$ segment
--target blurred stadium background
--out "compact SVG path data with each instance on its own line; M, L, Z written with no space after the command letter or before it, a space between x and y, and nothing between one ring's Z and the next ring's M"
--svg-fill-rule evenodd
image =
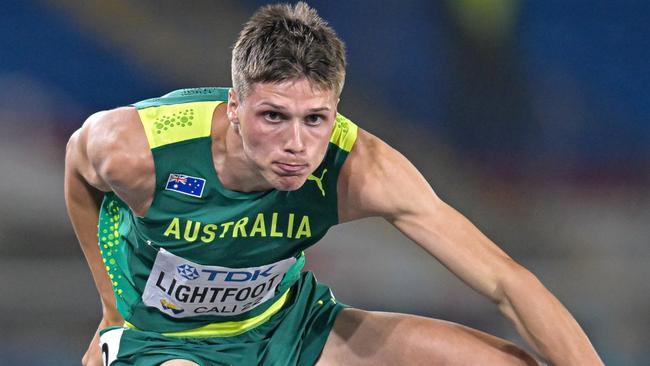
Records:
M398 148L422 170L440 196L464 213L512 256L532 270L576 316L608 365L649 365L650 303L650 74L647 67L650 54L649 1L607 1L428 0L335 2L310 1L347 42L349 62L347 83L340 106L342 113ZM263 1L137 1L26 0L2 2L0 9L0 196L0 321L3 337L0 347L0 365L78 365L99 320L100 308L92 280L65 213L63 198L63 162L66 139L94 111L124 105L183 87L230 85L229 50L242 24ZM321 281L331 284L340 301L368 309L408 312L452 320L515 340L520 339L491 303L477 295L381 220L367 220L333 229L319 246L311 250L308 261Z

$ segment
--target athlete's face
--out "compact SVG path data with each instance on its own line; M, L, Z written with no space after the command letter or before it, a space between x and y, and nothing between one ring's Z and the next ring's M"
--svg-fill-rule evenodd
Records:
M269 187L281 190L294 190L300 188L305 182L307 178L320 164L326 152L336 114L338 98L332 90L318 90L305 78L278 83L255 83L252 89L243 101L239 101L235 92L231 90L229 99L228 116L241 138L245 157L248 161L248 165L257 170Z

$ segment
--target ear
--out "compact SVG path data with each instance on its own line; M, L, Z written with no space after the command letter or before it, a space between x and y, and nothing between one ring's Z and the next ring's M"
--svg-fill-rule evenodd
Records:
M340 100L340 98L337 98L334 109L334 114L335 118L338 113L338 107Z
M230 88L228 94L227 115L228 119L232 124L237 125L239 124L239 118L238 120L237 110L240 104L238 98L236 91L232 88Z

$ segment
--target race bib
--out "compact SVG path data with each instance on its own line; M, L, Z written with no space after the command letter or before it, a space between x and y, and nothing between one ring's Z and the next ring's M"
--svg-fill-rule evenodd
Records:
M288 269L296 262L296 258L290 258L274 263L258 267L238 268L199 265L169 252L161 248L157 255L141 299L145 305L156 308L167 315L178 318L206 315L235 316L248 311L260 305L273 297L276 289Z

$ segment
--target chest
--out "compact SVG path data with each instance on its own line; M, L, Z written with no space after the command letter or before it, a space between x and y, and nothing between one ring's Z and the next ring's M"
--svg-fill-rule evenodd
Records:
M141 241L146 241L189 259L195 258L200 263L218 263L236 266L253 262L267 263L274 260L296 255L322 238L330 227L337 223L336 196L332 185L328 186L324 166L317 169L313 178L296 191L280 191L274 190L246 193L228 190L223 185L214 167L209 139L175 146L169 149L154 152L156 184L152 203L144 217L134 217L134 225Z

